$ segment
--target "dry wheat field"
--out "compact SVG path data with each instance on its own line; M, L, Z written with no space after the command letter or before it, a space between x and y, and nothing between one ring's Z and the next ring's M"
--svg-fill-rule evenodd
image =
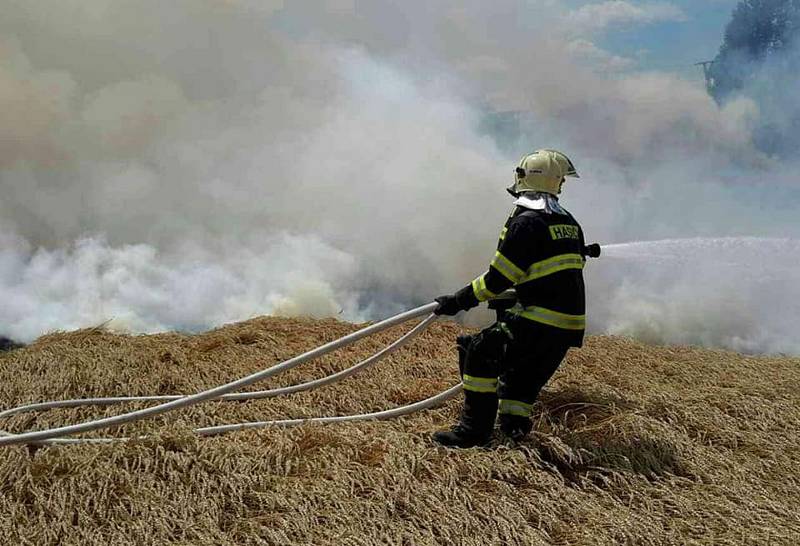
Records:
M534 434L519 446L496 441L490 448L452 451L433 446L430 433L457 418L459 402L396 420L263 429L207 438L194 437L192 427L277 418L340 415L386 409L425 398L455 383L457 368L453 340L460 326L442 321L381 363L336 385L279 398L246 402L211 402L98 434L149 437L111 444L1 449L0 454L0 528L5 544L296 544L300 545L435 544L800 544L800 358L745 356L730 352L683 347L655 347L616 337L591 337L583 349L572 351L537 403ZM114 334L100 328L46 335L28 347L0 355L0 409L42 400L98 396L192 393L248 374L354 331L358 326L332 320L260 318L197 335L167 334L133 336ZM377 351L411 327L405 324L268 380L257 389L294 384L342 369ZM74 408L12 416L0 422L0 429L17 432L73 423L144 407L142 403L122 406Z

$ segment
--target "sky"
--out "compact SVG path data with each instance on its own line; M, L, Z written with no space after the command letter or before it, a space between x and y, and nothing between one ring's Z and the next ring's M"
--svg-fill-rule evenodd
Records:
M616 55L637 60L636 68L667 70L684 73L688 77L702 78L702 71L694 63L713 59L718 51L725 27L738 0L682 0L668 3L676 9L676 16L644 25L632 24L605 35L598 42L598 46ZM586 5L588 2L579 2L575 6Z
M632 335L656 342L704 344L752 352L800 352L793 325L800 319L800 201L797 158L772 159L753 145L753 127L763 114L753 97L741 96L719 106L708 95L695 62L715 56L733 2L682 2L515 0L404 1L376 0L94 0L4 0L0 36L0 334L27 342L46 332L104 324L126 331L200 330L264 314L333 316L356 321L382 318L456 290L484 271L511 205L505 192L520 156L540 147L566 150L583 177L566 188L561 202L580 219L589 239L606 245L607 257L588 267L590 332ZM492 315L472 312L478 323Z
M566 0L527 3L535 8L541 6L546 10L575 15L580 22L579 34L586 34L588 27L594 27L591 31L591 43L600 50L597 54L617 58L617 65L628 70L664 70L681 73L685 78L703 80L702 71L694 63L713 59L718 51L725 27L738 0L688 0L645 2L619 0L591 1ZM326 3L335 12L348 14L363 9L364 2L334 0ZM287 16L284 28L298 31ZM535 19L537 10L532 8L531 19ZM569 36L571 32L565 28L564 35Z

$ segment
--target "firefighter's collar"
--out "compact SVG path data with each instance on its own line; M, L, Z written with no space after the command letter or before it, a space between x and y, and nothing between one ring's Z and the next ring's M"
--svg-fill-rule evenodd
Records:
M514 201L514 205L533 210L549 213L566 214L566 212L558 201L557 197L545 192L526 192Z

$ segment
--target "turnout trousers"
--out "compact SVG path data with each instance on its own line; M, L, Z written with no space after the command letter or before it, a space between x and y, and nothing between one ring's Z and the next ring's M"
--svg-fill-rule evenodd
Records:
M465 393L465 403L461 418L461 425L475 434L482 436L490 435L498 413L501 430L507 435L518 440L530 431L532 425L530 419L534 403L543 387L559 367L569 348L569 344L561 340L559 335L548 335L549 331L524 318L502 313L494 324L475 335L458 337L459 366Z

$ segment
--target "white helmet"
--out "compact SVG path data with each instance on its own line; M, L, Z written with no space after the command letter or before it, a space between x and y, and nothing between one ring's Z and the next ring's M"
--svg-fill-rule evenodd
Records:
M515 171L514 185L507 190L512 194L516 196L526 191L536 191L548 193L554 195L558 195L565 177L580 178L573 164L566 155L556 150L542 149L534 152L523 157Z

